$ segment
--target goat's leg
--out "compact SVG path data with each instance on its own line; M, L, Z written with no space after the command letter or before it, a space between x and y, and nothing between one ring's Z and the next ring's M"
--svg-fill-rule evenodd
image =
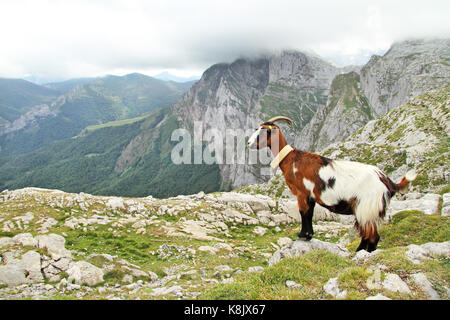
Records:
M368 252L372 252L372 251L376 250L377 244L378 243L380 238L380 237L376 230L374 234L374 235L368 239L368 246L367 250Z
M301 230L299 234L298 235L298 239L303 240L310 240L308 239L307 239L308 229L307 225L308 225L306 213L303 213L302 211L298 211L300 212L301 220Z
M364 227L360 229L361 241L361 242L356 251L363 250L363 249L368 251L369 252L376 250L377 244L380 238L380 237L377 231L377 226L373 223L369 223Z
M301 231L298 236L299 239L308 241L312 238L314 233L312 224L312 220L314 211L315 203L314 201L310 201L308 202L309 208L304 214L301 210L300 213L302 220L302 227Z
M368 241L368 239L364 239L364 237L362 237L361 240L360 244L356 250L357 251L363 250L367 250L368 246L369 239Z

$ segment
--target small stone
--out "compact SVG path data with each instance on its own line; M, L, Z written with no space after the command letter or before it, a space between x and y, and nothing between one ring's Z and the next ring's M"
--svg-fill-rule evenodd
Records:
M338 278L336 277L337 278L332 278L327 281L327 282L323 287L324 291L328 294L336 298L337 299L345 299L347 294L347 290L340 291L338 287Z
M427 278L424 273L416 273L411 276L412 280L425 292L430 300L440 300L439 294L433 289L432 285Z
M133 281L133 276L128 274L124 276L122 280L123 283L132 283Z
M259 236L263 236L268 230L269 229L260 226L256 226L253 231L253 233L254 233Z
M158 275L155 273L151 271L148 271L147 273L151 281L153 282L157 280L158 280Z
M370 257L371 257L372 253L367 252L369 251L363 250L359 250L352 259L353 261L357 261L361 260L365 261L366 260Z
M214 269L220 272L231 272L232 270L232 268L227 265L218 265L220 266L216 266Z
M411 294L411 291L405 282L396 274L387 274L385 279L383 282L383 288L390 291L395 292L403 293L407 294Z
M301 289L303 286L301 284L294 282L296 281L287 280L285 284L286 286L286 287L294 289Z
M261 272L265 269L261 266L253 266L255 267L250 267L248 268L248 272L252 273L256 273Z
M207 252L213 254L217 253L218 249L210 246L201 246L197 248L199 249L198 250L202 252Z
M48 291L54 288L51 284L46 284L45 286L44 284L44 289Z

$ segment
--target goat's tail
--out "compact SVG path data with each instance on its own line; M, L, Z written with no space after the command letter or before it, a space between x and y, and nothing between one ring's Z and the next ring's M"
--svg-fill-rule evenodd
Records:
M409 183L416 179L417 175L416 171L414 169L407 172L400 182L401 183L396 184L399 190L405 190Z

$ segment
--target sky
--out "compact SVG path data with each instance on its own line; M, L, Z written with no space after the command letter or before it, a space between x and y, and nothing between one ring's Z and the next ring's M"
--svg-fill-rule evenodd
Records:
M30 76L51 79L62 79L110 74L120 75L136 72L153 75L166 71L181 77L198 76L211 65L220 62L232 62L236 58L276 52L284 49L311 50L338 65L361 64L366 63L372 54L384 54L393 42L411 38L434 37L450 37L450 0L371 1L367 0L326 0L306 1L294 0L260 1L170 0L156 1L124 0L30 0L0 0L0 77L20 78Z

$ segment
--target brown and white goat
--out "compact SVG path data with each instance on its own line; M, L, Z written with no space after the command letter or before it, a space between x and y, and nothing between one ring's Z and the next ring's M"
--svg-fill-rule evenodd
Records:
M280 167L290 190L297 198L298 206L302 222L302 228L297 238L304 240L310 240L314 234L313 230L312 221L315 204L317 203L333 212L340 214L355 214L355 226L358 230L362 241L356 251L364 249L370 252L376 249L379 238L377 230L385 215L386 209L392 196L400 190L406 188L409 182L413 181L416 177L414 170L409 171L397 185L379 169L374 166L352 161L334 160L326 158L314 153L306 152L290 147L287 143L279 127L273 123L277 121L285 121L290 125L293 121L286 117L279 116L262 123L255 133L248 139L248 147L259 149L267 147L271 149L274 159L271 164L273 168Z

